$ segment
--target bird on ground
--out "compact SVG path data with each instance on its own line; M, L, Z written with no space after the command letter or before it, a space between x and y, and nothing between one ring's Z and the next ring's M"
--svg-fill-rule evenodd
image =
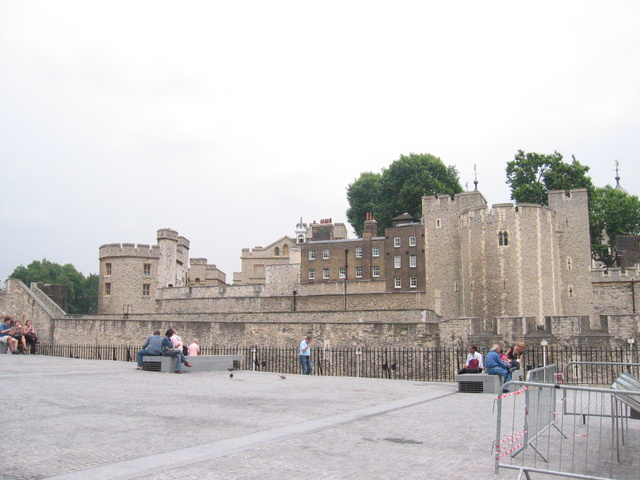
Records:
M286 380L286 376L284 375L278 375L280 379L284 380L285 378Z

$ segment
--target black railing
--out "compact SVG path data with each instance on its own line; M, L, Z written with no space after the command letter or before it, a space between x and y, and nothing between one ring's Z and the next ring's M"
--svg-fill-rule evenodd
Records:
M464 363L468 352L465 348L324 348L316 347L312 351L313 375L363 377L437 382L451 381ZM294 374L301 373L297 347L217 346L201 346L201 355L244 355L243 369L269 372ZM588 362L615 362L628 363L632 361L630 348L594 348L552 347L530 346L524 351L523 362L527 369L542 367L546 359L546 365L557 363L559 372L563 371L566 364L577 361ZM134 362L140 345L60 345L38 344L38 353L44 355L75 358ZM619 368L606 368L582 369L580 376L567 379L572 383L606 385L612 383L621 372Z

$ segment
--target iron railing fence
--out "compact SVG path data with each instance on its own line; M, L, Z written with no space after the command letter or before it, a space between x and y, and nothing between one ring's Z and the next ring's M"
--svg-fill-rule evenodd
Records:
M313 349L312 354L315 375L397 379L419 381L452 381L455 375L464 364L468 353L466 348L399 348L357 347L323 348L319 346ZM527 369L539 368L546 364L556 364L559 371L563 371L569 362L608 362L631 363L633 354L629 348L591 348L530 345L524 352L523 363ZM297 347L233 346L201 346L201 355L244 355L242 369L294 374L300 372ZM38 353L42 355L101 360L135 361L140 345L64 345L38 344ZM605 369L583 370L582 374L568 379L571 384L610 385L624 369ZM487 352L481 352L485 357Z

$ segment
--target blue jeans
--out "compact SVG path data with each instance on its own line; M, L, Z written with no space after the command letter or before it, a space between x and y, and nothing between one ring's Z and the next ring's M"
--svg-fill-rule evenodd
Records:
M174 357L176 361L175 371L177 372L182 370L182 364L186 362L186 359L183 354L182 351L178 350L167 350L162 353L162 356L167 356Z
M148 350L145 349L141 350L137 353L137 366L142 368L143 364L143 356L157 356L161 354L154 353L150 353Z
M312 373L313 367L309 355L300 355L300 362L302 369L303 376L304 375L308 375Z
M512 376L510 371L505 367L498 366L494 366L487 369L487 373L491 375L498 375L504 377L504 383L511 381Z

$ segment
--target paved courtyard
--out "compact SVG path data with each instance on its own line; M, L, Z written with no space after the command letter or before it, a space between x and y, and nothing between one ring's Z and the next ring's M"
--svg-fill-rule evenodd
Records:
M34 356L1 355L0 360L4 402L4 441L0 478L5 479L258 479L415 479L436 478L459 479L514 479L518 473L505 471L494 476L492 457L492 440L495 434L494 395L456 393L455 383L429 383L359 378L288 375L283 379L275 373L236 371L231 379L228 372L204 372L179 375L135 370L133 363Z

